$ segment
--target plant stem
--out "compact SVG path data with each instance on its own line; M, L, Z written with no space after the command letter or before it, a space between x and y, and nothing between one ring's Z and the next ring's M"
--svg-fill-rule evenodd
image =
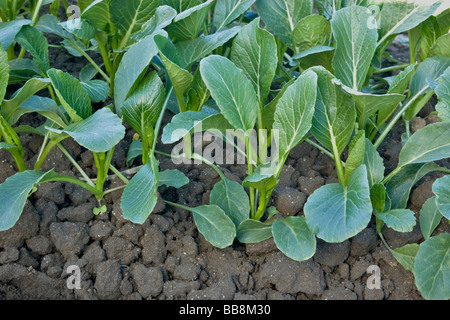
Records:
M390 122L385 129L378 138L376 142L374 144L375 148L378 148L387 135L397 122L404 114L406 111L418 97L419 97L430 87L427 85L408 101L394 117Z
M166 200L164 200L164 202L172 206L180 208L184 210L186 210L192 212L193 209L189 207L176 203L171 202Z
M253 165L252 154L250 136L249 138L246 134L245 139L245 143L247 155L247 161L248 175L254 174L253 173ZM251 187L250 186L249 191L251 209L250 214L251 212L251 217L254 218L255 216L255 208L256 210L255 203L255 188Z
M87 53L74 42L66 39L73 47L76 50L81 54L87 59L89 63L91 63L93 67L97 70L108 83L111 83L111 79L110 78L98 65Z
M37 22L38 19L38 15L43 2L43 0L38 0L38 3L37 3L32 15L31 19L33 22L33 26L35 26ZM25 53L25 49L23 48L21 48L18 58L21 59L24 57Z
M399 69L403 69L411 65L409 64L403 64L401 65L397 65L380 69L375 69L373 73L374 74L378 74L387 72Z
M121 186L107 190L108 191L103 192L103 197L108 194L113 192L121 190L125 188L126 188L127 185L123 185Z
M89 191L96 196L97 200L103 198L103 192L78 179L68 176L58 176L51 179L45 181L48 182L53 182L60 181L72 183L77 185Z
M47 157L49 153L56 145L67 137L68 136L62 136L55 140L50 140L50 141L47 145L42 151L39 158L38 158L36 163L34 167L34 170L40 170L41 167L43 163Z
M173 86L171 86L168 90L166 95L166 99L162 108L159 116L157 121L155 125L154 136L154 140L152 145L152 149L150 153L151 154L153 154L155 151L156 146L159 133L164 115L168 105L169 99L173 91Z
M306 142L310 144L315 147L328 156L334 160L334 155L326 149L319 144L308 138L307 140L306 138Z
M125 184L128 184L129 182L129 180L117 169L111 164L109 165L109 169L115 173Z
M83 177L86 180L87 184L92 185L90 186L95 187L95 185L85 172L78 164L73 158L70 154L63 146L61 143L57 143L56 145L70 161L75 167Z

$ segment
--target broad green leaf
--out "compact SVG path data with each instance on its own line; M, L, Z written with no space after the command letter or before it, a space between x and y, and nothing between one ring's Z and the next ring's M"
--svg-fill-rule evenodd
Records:
M8 83L11 84L19 83L21 84L31 78L36 77L43 76L40 70L31 59L15 59L9 61L10 73Z
M312 14L314 5L312 0L304 0L300 1L296 0L274 0L270 1L264 0L257 0L256 3L259 14L262 20L273 33L281 39L285 44L291 48L295 48L293 38L293 33L298 22L303 18Z
M365 128L367 123L368 119L375 114L378 110L385 109L395 111L398 106L400 102L404 100L405 96L401 94L392 93L390 94L375 94L363 93L344 86L344 88L354 99L357 112L357 116L360 128Z
M180 65L182 68L186 68L196 61L204 57L209 54L214 50L221 46L227 42L237 34L241 28L240 26L236 26L231 28L220 31L206 36L202 35L196 38L195 39L177 42L175 45L179 53L180 59Z
M86 20L83 20L79 18L75 18L77 19L72 19L68 21L62 22L61 25L64 29L71 33L81 40L85 40L88 41L92 39L96 36L97 31L96 27Z
M401 151L399 157L399 166L404 166L410 164L432 162L450 157L450 122L442 122L440 123L434 123L426 126L412 135L408 140Z
M411 232L416 223L416 218L415 220L414 212L408 209L395 209L385 212L375 214L377 218L381 220L385 223L387 227L399 232Z
M314 113L314 105L316 104L317 90L317 74L311 71L302 74L284 93L278 102L274 117L273 129L278 130L279 138L279 155L283 158L304 139L311 127L311 123Z
M204 236L206 240L214 246L221 249L231 245L233 242L236 235L236 229L233 222L225 213L221 208L215 205L203 205L192 209L194 220L199 232Z
M117 113L121 117L121 108L130 93L131 89L144 77L147 69L153 58L157 55L158 51L153 38L155 34L152 33L130 47L123 57L116 72L114 87L114 95ZM165 31L158 30L156 34L162 33L164 35ZM141 54L145 51L145 55Z
M69 32L63 28L56 17L50 14L46 14L46 15L41 16L38 22L35 26L38 30L44 33L52 33L57 35L61 37L61 38L68 39L72 41L75 41L75 37Z
M165 185L169 187L180 188L185 185L189 183L189 178L182 172L176 169L172 170L166 170L159 173L159 186L164 185Z
M262 164L257 167L252 174L247 176L241 184L245 187L252 187L262 192L265 190L273 189L276 185L277 181L274 176L275 175L276 165L275 163L265 163L267 164Z
M52 170L46 173L38 171L23 171L25 172L20 172L6 179L0 186L0 231L7 230L13 227L17 221L19 219L25 205L30 192L36 185L48 175L52 174Z
M136 131L143 139L146 137L150 128L153 134L153 127L156 123L165 100L165 89L163 84L156 72L152 72L141 81L139 86L122 105L121 111L124 118ZM154 141L147 141L151 143Z
M9 119L17 110L21 105L36 93L43 89L47 87L50 83L49 79L39 78L33 78L28 80L10 100L4 100L2 104L1 113L4 118L9 121Z
M187 133L200 132L215 129L222 131L228 129L232 129L231 125L227 121L222 114L210 114L202 112L187 111L182 113L177 114L173 117L171 122L164 127L161 141L166 144L174 143L184 137Z
M364 164L357 169L353 173L350 177L346 188L339 183L328 184L317 189L308 199L304 207L304 211L307 223L312 232L325 241L334 243L343 241L357 234L369 225L372 214L372 205L370 199L370 192L367 179L367 171Z
M439 210L436 203L436 197L430 197L423 205L420 211L419 222L421 231L424 239L428 239L441 221L443 216Z
M299 61L302 68L305 69L317 66L321 66L332 73L334 72L332 65L332 61L334 56L335 48L327 46L317 46L306 50L294 56Z
M23 114L35 112L40 114L48 119L52 121L61 127L65 127L67 125L66 120L66 116L61 108L57 106L53 99L47 98L46 97L32 96L18 107L8 120L8 123L11 125L16 124L19 119Z
M438 179L434 183L432 187L433 192L436 196L435 200L437 207L443 216L450 220L450 174L443 177Z
M9 73L10 67L9 69L8 59L6 51L2 48L0 48L0 107L2 103L6 93L6 89L8 85ZM3 116L3 109L0 109L1 113Z
M269 103L264 106L264 108L262 112L262 119L263 123L268 130L272 129L274 121L274 115L277 108L277 105L279 101L289 87L290 86L295 82L295 78L293 78L285 84L284 85L282 89L278 91L276 95Z
M371 187L376 184L381 182L384 178L384 172L385 170L383 158L379 154L375 147L369 139L366 139L365 143L365 147L364 164L366 165L368 177L369 187Z
M349 146L348 156L346 161L345 172L345 180L348 181L348 179L356 168L365 163L365 145L366 139L364 130L359 130L354 136Z
M95 80L90 80L86 82L81 82L81 84L85 92L88 94L90 98L93 103L97 103L101 101L105 101L108 97L110 91L107 82L100 80L93 79Z
M419 245L417 244L406 244L405 246L391 250L391 252L397 261L407 270L414 272L414 266L415 258L419 249Z
M200 32L206 17L209 12L213 0L207 0L207 1L183 11L176 16L173 21L167 28L168 33L179 41L193 39L197 37Z
M294 260L299 261L303 261L312 257L316 250L316 238L307 225L305 217L289 217L285 219L277 219L272 226L272 231L274 240L277 246L285 255Z
M47 40L42 33L35 28L31 26L23 26L21 30L17 35L16 40L24 50L28 51L33 57L33 61L43 74L45 74L49 68L49 57L48 44Z
M431 57L435 56L442 55L450 56L450 34L446 32L446 34L439 37L433 45L428 52L428 53L427 57Z
M82 0L78 0L78 6L79 6L81 11L82 11L86 10L89 5L90 5L94 2L99 1L99 0ZM52 0L48 0L47 2L53 2ZM111 2L110 0L106 0L105 2ZM47 0L44 0L44 5L46 1ZM102 1L104 0L100 0L100 1Z
M55 92L66 111L69 115L71 119L75 122L88 118L92 113L92 109L90 97L83 88L79 81L71 75L60 70L50 69L47 73L55 90Z
M334 14L331 24L334 36L336 40L336 49L332 64L337 78L345 85L356 91L361 91L366 79L372 59L376 50L378 34L377 30L368 26L370 14L366 8L358 6L352 6L340 10Z
M107 26L111 20L109 6L109 1L99 0L95 0L82 11L81 15L81 19L88 21L92 25L99 30L105 30Z
M422 108L429 100L433 94L429 84L438 80L439 78L446 70L450 65L450 57L440 55L430 58L425 59L419 66L412 77L409 89L409 99L416 96L420 97L406 110L404 118L410 120L417 115Z
M270 224L251 219L243 220L238 227L237 231L237 235L236 237L239 242L244 243L258 243L268 239L272 237L272 225Z
M155 34L159 31L168 26L176 16L177 14L176 10L168 6L164 5L157 8L155 13L153 17L149 20L145 22L141 29L134 33L131 38L129 42L137 42L150 35Z
M177 12L180 13L190 8L200 4L203 1L201 0L162 0L162 4L165 5L169 6L175 9L176 9Z
M130 167L133 163L134 159L142 155L143 154L142 141L138 140L133 140L130 145L127 154L126 163L127 167Z
M381 213L385 212L386 204L386 190L383 184L379 183L373 185L370 189L370 196L372 205L374 209L375 213Z
M190 111L200 111L205 104L209 100L210 96L210 92L203 80L201 76L199 68L197 68L194 74L193 82L190 88L187 90L186 109Z
M319 12L322 15L329 20L331 19L334 13L342 7L343 3L341 0L316 0L316 5Z
M446 70L437 81L437 85L435 89L435 92L439 100L438 104L436 105L436 109L438 113L439 118L443 121L450 122L450 67L446 69Z
M119 49L126 47L131 36L135 32L141 29L142 26L152 17L155 12L157 7L161 4L161 0L129 0L125 1L121 0L112 0L110 3L110 11L111 19L118 31Z
M303 52L308 49L318 46L328 45L330 40L331 32L331 26L327 19L321 15L313 14L306 17L302 19L297 23L293 32L293 36L292 40L297 53Z
M21 19L17 19L12 21L6 22L0 22L0 44L3 48L6 51L11 45L14 41L16 36L24 25L29 25L33 23L33 21L31 20L25 19L19 20Z
M123 217L131 222L139 224L143 224L152 212L157 202L158 197L157 194L157 190L159 182L159 171L156 158L152 154L149 160L130 181L124 190L121 200L120 206L123 211Z
M250 205L249 198L243 187L237 182L225 178L214 185L214 186L210 194L210 204L215 205L219 207L224 211L227 216L229 216L237 228L240 224L244 220L248 219L250 212Z
M19 147L17 145L1 142L0 143L0 149L8 150L12 150L16 149L19 150Z
M227 25L236 19L244 13L251 6L252 6L255 0L217 0L214 10L214 19L213 23L217 31L221 30Z
M412 64L406 68L397 75L394 79L388 90L387 94L404 94L411 80L412 75L413 75L415 70L416 64ZM389 119L396 109L392 107L394 104L390 104L381 107L378 111L377 122L377 126L380 127Z
M386 189L388 193L391 200L391 209L402 209L406 208L411 190L416 183L427 174L434 171L438 170L440 167L434 163L430 162L425 164L414 164L403 167L401 171L392 178L386 185Z
M353 99L339 85L334 82L334 76L328 71L322 67L316 67L309 69L314 71L318 76L317 93L317 97L311 131L315 138L326 148L331 151L335 148L340 155L347 145L352 135L356 116L356 112Z
M231 60L239 68L243 70L246 75L251 81L257 94L259 103L261 107L265 105L276 70L278 61L277 54L277 46L274 37L268 32L259 27L260 19L256 18L249 24L242 28L234 40L231 52Z
M194 78L192 74L188 71L180 67L179 56L178 52L176 48L172 42L167 38L157 35L154 39L160 55L165 67L166 71L173 86L176 95L180 105L184 106L184 94L186 91L192 84ZM183 101L181 105L180 101ZM184 112L183 108L181 111Z
M377 44L380 45L393 35L401 33L414 28L433 14L442 2L440 1L417 1L417 4L411 1L403 0L398 1L389 1L385 2L380 13L380 39Z
M421 244L415 258L414 269L415 282L417 287L424 298L430 300L446 300L450 299L450 234L446 233L430 238Z
M202 60L200 64L200 71L203 79L210 91L212 96L219 107L223 115L234 128L239 129L245 132L254 128L256 122L257 110L258 106L257 97L251 81L247 78L242 70L238 68L229 60L223 56L212 55Z
M125 128L122 124L121 119L108 108L102 108L91 116L84 120L83 121L71 124L61 130L48 127L46 128L50 131L60 134L64 133L69 135L74 139L82 146L94 152L100 153L101 152L106 152L110 150L125 137Z

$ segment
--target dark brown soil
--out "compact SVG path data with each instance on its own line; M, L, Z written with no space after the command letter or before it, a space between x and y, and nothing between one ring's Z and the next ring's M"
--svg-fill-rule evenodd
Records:
M376 235L374 221L360 234L341 243L331 244L319 240L315 257L303 262L295 262L279 252L272 239L257 244L245 245L236 242L230 247L220 250L210 245L197 230L190 212L164 205L161 200L149 219L142 225L136 225L124 219L120 208L121 191L109 194L105 200L108 211L98 216L92 215L92 209L99 204L88 192L74 185L59 182L42 185L28 200L21 218L12 229L0 233L0 299L186 299L287 300L300 299L399 300L422 299L414 284L414 275L398 264ZM313 191L324 184L337 182L333 161L317 149L303 142L291 153L269 205L276 205L281 215L302 215L304 202ZM220 177L207 165L183 165L176 167L189 177L191 183L179 189L163 186L158 190L162 198L190 206L196 206L208 203L210 191ZM387 171L396 167L404 127L399 124L381 147ZM409 207L417 213L426 199L431 195L431 183L441 175L429 174L417 184L413 191ZM76 170L59 150L54 149L42 169L54 168L58 173L77 176ZM384 235L393 248L423 240L418 225L413 232L402 234L385 228ZM88 174L95 175L95 168L91 154L70 140L63 143ZM84 61L60 52L52 60L56 67L74 73L83 65ZM126 153L134 132L128 128L126 139L117 146L112 163L121 170L127 169L125 162ZM30 167L43 139L39 136L21 135ZM16 172L11 158L7 152L0 150L0 183ZM81 270L81 289L67 289L68 268L76 264ZM381 269L381 289L369 289L367 283L370 274L366 271L373 264ZM245 176L245 166L224 166L220 166L229 180L242 181ZM159 157L160 170L176 168L169 158ZM22 120L29 124L39 124L42 120L39 116L29 115ZM414 120L419 126L433 121L433 116L423 120ZM170 146L160 145L156 149L170 152ZM118 179L111 181L111 186L119 186L122 182ZM448 223L443 223L438 231L448 228Z

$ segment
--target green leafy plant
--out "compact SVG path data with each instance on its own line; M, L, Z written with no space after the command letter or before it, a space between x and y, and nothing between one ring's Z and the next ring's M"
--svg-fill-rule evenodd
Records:
M214 246L224 249L236 240L242 243L254 243L272 238L280 251L298 262L314 256L317 238L333 244L355 236L375 220L378 235L399 263L414 274L418 289L426 299L449 299L448 287L450 238L448 234L434 232L444 217L449 220L450 191L449 170L437 162L450 156L450 56L449 49L450 9L437 10L444 2L318 0L206 0L173 1L169 0L79 0L81 17L62 22L54 15L37 16L41 6L52 3L52 14L58 10L61 1L29 1L31 10L24 7L24 1L0 1L0 110L0 148L10 152L19 171L0 185L0 230L9 229L17 222L27 199L40 184L58 181L73 183L90 191L100 202L107 193L124 189L120 205L125 219L142 225L158 202L158 188L162 185L180 188L190 180L179 170L160 170L156 155L171 157L173 161L203 163L212 167L221 177L210 192L209 204L193 207L164 200L168 204L191 212L200 233ZM310 143L334 160L338 182L324 185L311 194L305 203L302 216L282 217L269 203L289 153L302 142ZM432 171L442 175L433 185L433 195L420 210L419 223L425 242L392 249L383 237L384 228L408 233L417 224L414 212L407 208L411 190L418 181ZM75 55L84 56L89 63L80 72L79 79L50 66L46 33L53 33L62 38L60 47ZM124 120L137 132L126 159L129 166L138 156L142 164L130 181L111 164L114 148L125 136ZM405 128L398 164L391 172L386 172L383 159L378 151L399 121ZM79 172L80 178L60 175L52 170L41 171L46 158L55 147L59 148ZM69 137L92 153L97 171L96 179L87 174L61 143ZM438 101L435 113L440 120L411 134L409 123L435 95ZM22 132L41 135L43 140L35 162L26 164L19 136ZM387 50L397 35L407 33L409 41L410 63L398 61ZM223 160L246 165L247 174L241 183L228 179L219 167ZM40 113L47 121L38 128L16 124L25 113ZM108 190L106 182L110 171L123 181L123 185ZM178 143L171 155L156 150L159 137L164 145ZM5 100L8 85L20 85L20 89ZM214 142L205 147L195 139L214 136ZM163 119L169 109L175 115L163 129ZM104 62L98 65L91 56L92 51L98 53ZM13 54L16 44L22 48L17 60ZM113 104L97 106L110 97ZM50 98L36 94L47 89ZM105 212L102 205L93 214ZM18 14L32 19L16 19ZM319 14L312 13L315 3ZM23 59L26 51L32 59Z

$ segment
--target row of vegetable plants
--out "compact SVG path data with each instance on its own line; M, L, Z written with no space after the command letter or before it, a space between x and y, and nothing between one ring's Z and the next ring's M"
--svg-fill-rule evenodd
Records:
M433 184L433 197L427 200L420 211L419 222L425 241L392 249L383 237L383 227L409 233L416 224L415 213L407 208L410 191L420 179L430 172L450 173L449 169L436 164L450 155L450 38L450 10L444 1L308 0L303 1L285 0L90 0L78 1L79 16L60 22L57 15L61 1L20 1L2 0L0 4L0 148L10 152L19 171L0 185L0 230L8 230L16 223L30 194L41 184L58 181L77 184L93 193L101 204L106 194L123 188L121 203L124 218L139 224L144 223L156 205L158 187L164 185L179 188L190 182L180 170L159 171L156 155L170 157L174 160L203 162L213 167L221 178L211 191L210 204L194 207L166 201L170 205L190 211L200 233L213 245L220 248L230 246L236 239L242 243L256 243L273 237L278 248L291 259L302 261L311 258L316 250L316 237L331 243L338 243L357 235L375 218L379 236L399 262L414 274L419 291L426 299L449 299L450 234L432 235L443 218L449 219L450 175L445 175ZM279 218L276 208L267 206L290 151L303 141L312 144L334 160L339 182L323 185L306 200L304 215ZM234 146L247 165L247 175L241 184L225 177L214 157L208 157L191 142L201 132L210 132L214 138ZM125 136L125 121L138 133L129 150L129 163L139 156L143 165L130 180L111 164L115 147ZM398 121L403 121L405 131L397 167L387 174L378 150ZM87 60L78 78L51 67L48 47L58 47ZM92 152L97 170L96 178L89 177L60 142L70 137ZM40 169L53 148L59 148L81 174L79 179ZM441 121L426 126L411 135L408 122L416 116L435 94L438 100L435 112ZM42 135L42 145L33 167L28 169L20 139L22 133ZM386 51L397 35L408 33L411 63L399 62ZM45 124L37 128L18 124L21 115L35 112L46 118ZM183 152L168 154L155 150L159 137L164 144L179 144ZM106 181L110 172L123 180L123 186L109 190ZM49 44L45 34L54 34L61 40L59 44ZM22 86L8 99L3 98L11 85ZM169 110L175 114L164 128L163 117ZM52 14L40 15L40 8L50 4ZM102 64L95 63L92 52L101 56ZM395 70L400 71L394 76L384 76Z

